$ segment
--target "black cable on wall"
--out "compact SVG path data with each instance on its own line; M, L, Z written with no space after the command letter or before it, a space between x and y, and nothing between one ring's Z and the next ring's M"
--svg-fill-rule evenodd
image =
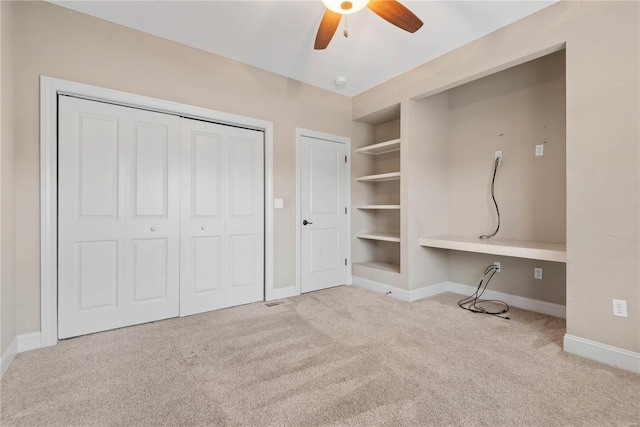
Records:
M495 196L495 180L499 164L500 164L501 160L500 158L496 158L495 161L493 176L491 186L491 194L496 210L498 220L496 229L492 234L479 236L480 239L489 239L494 237L498 233L500 226L500 214L497 202Z

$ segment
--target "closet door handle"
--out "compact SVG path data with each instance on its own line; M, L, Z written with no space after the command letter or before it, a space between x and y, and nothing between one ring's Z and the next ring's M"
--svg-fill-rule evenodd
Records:
M302 221L303 225L312 224L314 223L307 221L306 219Z
M152 227L149 229L153 232L156 231L156 227Z
M206 225L205 227L204 225L200 227L202 231L203 230L206 230Z

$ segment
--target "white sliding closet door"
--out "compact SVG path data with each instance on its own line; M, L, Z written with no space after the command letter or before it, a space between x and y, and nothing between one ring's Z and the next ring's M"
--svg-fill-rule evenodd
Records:
M59 96L58 185L58 271L59 339L177 316L179 312L179 123L180 119L175 116L68 97Z
M180 316L263 300L264 276L264 199L263 132L245 129L182 118L181 125L181 157L182 161L181 194L181 275Z

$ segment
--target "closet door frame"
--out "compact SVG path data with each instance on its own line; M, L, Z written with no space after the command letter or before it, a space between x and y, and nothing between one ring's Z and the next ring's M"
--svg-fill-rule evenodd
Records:
M264 196L265 232L264 265L265 301L281 298L284 292L280 289L274 290L273 251L273 122L256 119L154 98L45 76L40 76L40 247L41 329L38 343L33 343L33 348L56 345L58 339L57 274L57 143L58 112L57 103L58 95L63 94L91 100L106 102L128 107L138 108L200 120L249 128L264 132Z

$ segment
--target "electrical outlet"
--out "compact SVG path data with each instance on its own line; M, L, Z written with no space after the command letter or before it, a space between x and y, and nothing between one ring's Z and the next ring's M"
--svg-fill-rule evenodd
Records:
M543 156L544 154L544 145L542 144L540 144L535 146L535 156Z
M543 277L543 269L541 268L534 268L534 278L536 279L540 279L540 281Z
M499 151L495 151L495 159L499 160L501 163L503 158L503 154L502 150L497 150Z
M501 272L501 263L499 262L494 262L493 264L496 268L496 272Z
M614 316L623 317L627 317L627 307L626 300L620 300L614 299L612 300L613 306L613 314Z
M274 199L274 209L282 209L283 207L283 199Z

